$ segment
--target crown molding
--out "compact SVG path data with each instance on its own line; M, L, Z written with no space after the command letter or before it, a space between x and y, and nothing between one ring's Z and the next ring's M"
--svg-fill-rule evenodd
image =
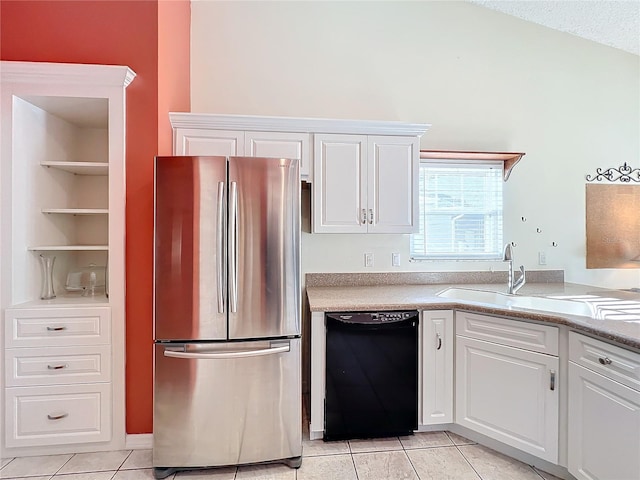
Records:
M38 62L0 61L0 78L2 82L15 83L13 82L39 84L86 84L108 86L127 87L136 76L135 72L126 66L112 65L77 64Z
M352 134L422 136L430 126L429 124L417 124L387 121L352 120L264 116L230 115L170 112L169 117L173 128L221 130L263 131L282 132Z

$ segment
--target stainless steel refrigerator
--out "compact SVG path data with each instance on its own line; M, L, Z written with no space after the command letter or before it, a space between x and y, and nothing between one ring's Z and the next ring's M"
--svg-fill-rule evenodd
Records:
M177 469L182 469L281 461L298 468L301 460L301 415L300 264L300 193L299 164L298 160L248 157L157 157L155 161L154 312L154 381L153 464L155 478L163 478Z

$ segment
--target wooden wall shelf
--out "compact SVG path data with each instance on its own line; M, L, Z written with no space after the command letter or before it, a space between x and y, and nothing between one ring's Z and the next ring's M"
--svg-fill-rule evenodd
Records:
M503 176L504 182L508 179L512 169L526 153L518 152L490 152L468 151L423 150L420 150L420 158L429 159L458 160L495 160L504 162Z

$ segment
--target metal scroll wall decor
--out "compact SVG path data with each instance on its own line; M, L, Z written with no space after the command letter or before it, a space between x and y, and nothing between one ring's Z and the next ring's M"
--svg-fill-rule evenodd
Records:
M612 182L612 185L586 184L586 236L587 246L586 265L588 269L611 268L640 268L640 185L633 185L640 182L640 169L634 169L625 162L620 168L597 169L596 175L586 175L587 182Z
M596 176L587 175L585 179L589 182L607 180L611 182L615 182L618 181L628 183L632 181L635 182L640 182L640 168L632 169L626 162L618 168L609 168L603 171L601 168L596 168Z

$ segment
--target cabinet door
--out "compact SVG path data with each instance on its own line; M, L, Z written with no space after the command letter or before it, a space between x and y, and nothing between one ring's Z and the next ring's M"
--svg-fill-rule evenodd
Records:
M310 161L311 163L309 141L310 135L306 133L268 132L257 132L247 131L245 134L245 155L259 157L285 158L296 159L300 160L300 177L305 180L310 180Z
M640 392L632 389L599 374L570 362L569 367L568 456L568 471L579 480L627 480L640 478Z
M422 373L422 385L421 389L422 399L422 424L426 425L448 423L453 423L453 311L423 311L422 316L421 330L422 346L422 355L421 359Z
M244 132L239 131L188 129L178 129L175 131L174 146L174 154L188 156L233 156L244 155Z
M367 137L360 135L314 135L314 170L313 206L313 233L366 233L368 218L366 191L366 179Z
M369 157L367 177L368 215L373 218L373 222L369 224L368 232L379 233L412 233L418 230L418 197L419 141L417 137L379 136L368 136L368 153Z
M542 354L465 337L456 336L456 422L478 432L553 463L558 463L558 413L559 405L557 385L558 357Z

